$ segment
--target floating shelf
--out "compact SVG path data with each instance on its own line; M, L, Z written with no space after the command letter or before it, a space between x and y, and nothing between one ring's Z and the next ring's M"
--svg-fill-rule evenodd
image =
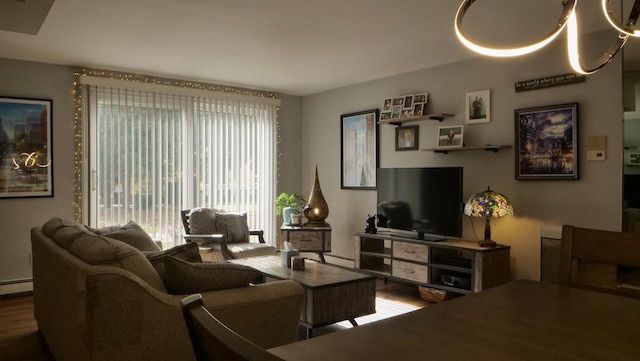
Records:
M381 120L377 123L382 124L389 124L399 126L403 124L401 123L409 122L425 120L437 120L441 122L446 118L453 117L455 114L445 113L440 113L438 114L429 114L419 117L414 117L394 119L389 119Z
M503 149L513 148L511 145L493 145L489 144L484 146L476 146L470 147L466 146L458 148L432 148L420 149L423 151L432 151L436 153L448 154L449 152L460 151L482 150L489 151L496 153Z

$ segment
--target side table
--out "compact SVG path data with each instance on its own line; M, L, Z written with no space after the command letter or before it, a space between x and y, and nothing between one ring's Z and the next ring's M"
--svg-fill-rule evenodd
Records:
M322 263L325 263L323 252L331 252L331 227L319 227L297 226L291 226L283 225L281 228L281 240L290 242L294 248L298 249L301 252L317 252Z

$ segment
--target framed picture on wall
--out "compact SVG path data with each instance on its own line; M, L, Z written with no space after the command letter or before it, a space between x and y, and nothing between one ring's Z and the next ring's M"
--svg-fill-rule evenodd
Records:
M515 110L515 127L516 131L515 142L515 159L516 179L520 180L533 179L561 179L578 180L578 103L563 104Z
M463 147L463 126L447 126L445 127L439 127L438 129L437 148L459 148Z
M395 127L395 151L418 150L419 138L419 126L411 126Z
M48 100L13 98L0 98L0 198L37 197L53 197L52 145L52 101Z
M490 122L490 90L483 90L479 91L466 93L466 123L468 124L483 123Z
M376 189L376 171L378 164L378 109L372 109L363 111L345 114L341 115L341 189Z

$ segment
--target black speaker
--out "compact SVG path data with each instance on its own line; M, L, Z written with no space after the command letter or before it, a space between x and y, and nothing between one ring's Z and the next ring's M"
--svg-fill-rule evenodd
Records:
M442 283L447 286L470 290L471 288L471 280L470 275L460 274L441 274L440 279Z

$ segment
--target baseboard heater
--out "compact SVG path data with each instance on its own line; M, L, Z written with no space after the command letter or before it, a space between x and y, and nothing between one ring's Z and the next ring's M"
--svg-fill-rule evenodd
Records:
M18 293L31 292L33 291L33 278L23 278L25 279L8 280L4 281L0 281L0 296Z

